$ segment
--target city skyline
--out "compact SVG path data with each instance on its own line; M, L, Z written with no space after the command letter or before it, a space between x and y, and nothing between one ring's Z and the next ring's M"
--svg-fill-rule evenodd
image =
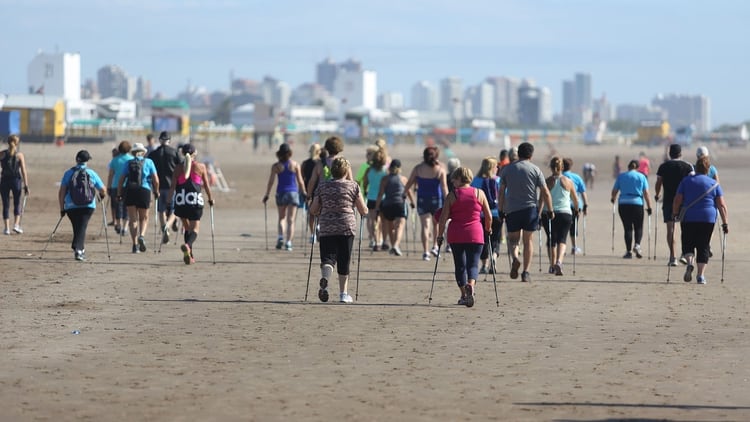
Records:
M407 4L386 1L364 11L344 1L326 0L313 4L297 1L269 4L226 0L217 2L163 0L108 3L104 6L92 1L77 1L61 4L48 0L12 1L0 0L0 7L13 17L6 25L6 32L20 35L0 39L8 63L0 72L0 93L27 93L26 66L40 48L48 52L80 52L82 79L95 78L97 69L108 64L118 65L132 76L150 79L154 91L173 98L190 83L212 90L228 90L230 71L235 77L259 80L268 75L286 81L293 87L315 80L315 64L329 56L339 63L353 57L378 74L378 93L401 91L410 105L411 86L423 79L437 87L440 80L452 76L461 78L466 86L476 85L489 76L529 77L552 91L554 113L562 111L562 82L578 71L593 75L592 95L595 99L605 93L612 104L648 104L659 92L709 96L715 126L750 120L742 102L750 93L739 75L749 60L743 55L750 32L743 26L742 17L750 15L750 4L726 0L685 6L676 1L612 1L604 3L589 1L467 1L457 7L451 2L412 1ZM53 30L63 15L70 23L64 31ZM86 28L75 32L69 27Z

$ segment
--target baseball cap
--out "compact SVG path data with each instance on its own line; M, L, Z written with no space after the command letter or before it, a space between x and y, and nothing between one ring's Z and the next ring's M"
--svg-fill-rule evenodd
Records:
M194 145L189 143L187 144L182 145L181 149L182 153L186 155L195 153L196 149Z
M702 146L697 149L696 154L697 158L701 158L705 156L709 156L709 152L707 148L708 147Z
M389 168L393 169L397 168L401 168L401 161L398 159L393 159L390 164Z
M80 150L76 155L76 161L80 163L86 162L90 160L92 158L91 157L90 153L86 150Z

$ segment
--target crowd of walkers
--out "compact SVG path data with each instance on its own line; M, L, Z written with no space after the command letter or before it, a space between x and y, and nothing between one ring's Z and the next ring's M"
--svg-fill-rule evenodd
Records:
M366 160L354 177L351 163L344 156L344 142L335 135L309 147L309 155L301 164L292 159L292 146L286 143L279 145L262 200L265 208L275 186L274 197L277 210L276 249L293 251L296 215L304 212L311 246L318 245L320 264L319 300L329 301L328 288L336 268L339 281L339 302L352 302L348 287L354 242L359 235L360 247L365 226L371 252L387 251L393 256L403 257L402 242L410 216L420 228L421 260L429 261L440 256L442 250L452 254L460 305L474 306L475 286L479 274L496 274L501 245L506 244L511 278L530 283L536 231L545 232L549 275L563 276L565 255L582 253L578 239L588 211L589 200L586 189L594 187L595 167L591 162L583 165L584 178L574 172L572 158L553 155L548 162L548 176L532 162L535 147L527 141L494 157L485 157L475 173L452 155L445 165L440 159L440 147L429 145L423 151L422 158L405 177L400 159L390 157L384 140L378 140L366 148ZM58 196L60 219L67 215L73 229L72 247L75 259L84 262L86 229L98 203L108 197L112 224L121 241L129 233L132 253L145 253L152 209L156 236L167 245L180 222L185 236L180 244L184 264L194 264L194 244L198 236L204 207L214 205L207 167L196 160L196 147L188 143L173 148L168 132L161 132L157 143L152 135L148 145L120 141L109 160L106 183L87 165L93 158L86 149L77 152L74 165L63 173ZM653 166L643 152L622 171L619 156L614 157L612 194L612 247L614 252L615 217L618 213L622 225L626 259L644 257L644 218L648 218L648 245L650 254L651 215L661 210L669 256L667 266L685 265L684 281L707 282L705 270L712 253L710 242L718 217L724 234L728 233L728 212L716 167L711 164L708 148L697 149L695 165L683 160L681 145L669 145L666 159L658 168L652 197L648 178ZM0 152L0 192L3 204L4 234L22 234L21 220L29 186L26 161L19 149L19 136L7 137L8 148ZM681 249L676 244L676 226L681 227ZM14 222L9 221L12 196Z

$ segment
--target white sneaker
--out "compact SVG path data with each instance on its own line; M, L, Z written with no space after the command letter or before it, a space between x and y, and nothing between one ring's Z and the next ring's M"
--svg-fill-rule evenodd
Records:
M10 230L6 228L3 233L5 234L3 235L9 235L11 234Z
M430 257L429 253L424 253L422 257L423 260L426 261L430 261L431 258Z
M341 293L339 302L342 303L351 303L353 302L353 298L347 293Z
M395 247L391 249L392 253L397 256L402 256L402 252L399 247Z
M15 225L13 229L13 231L19 234L22 234L23 232L23 231L20 225Z

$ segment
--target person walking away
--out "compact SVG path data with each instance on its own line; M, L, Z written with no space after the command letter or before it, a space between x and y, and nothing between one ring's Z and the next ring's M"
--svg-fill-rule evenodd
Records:
M331 166L336 157L343 152L344 146L343 142L338 136L332 136L327 138L324 144L325 158L323 158L323 150L321 153L321 159L314 168L310 179L306 186L306 192L312 193L316 191L318 184L328 181L332 178L331 173ZM347 175L345 177L349 180L354 180L352 174L351 167L349 167ZM315 198L309 198L308 201L311 201Z
M357 226L354 212L355 208L363 219L368 212L358 184L346 176L351 174L351 164L343 157L336 157L331 163L330 171L332 179L327 182L322 183L316 188L310 210L313 215L317 215L320 227L319 247L321 266L321 276L318 295L321 302L327 302L329 298L328 287L329 282L333 276L334 266L337 270L339 285L339 303L350 303L354 300L348 293L348 285L353 244Z
M380 187L382 179L387 175L386 160L385 150L376 147L370 156L370 165L363 178L361 186L365 193L367 207L368 209L367 224L368 234L371 241L371 246L373 251L388 250L388 246L385 242L385 233L382 229L380 215L376 206L377 201L382 198L379 196Z
M596 175L596 168L595 164L590 162L585 162L582 168L583 177L585 184L588 189L593 189Z
M300 166L292 158L292 150L288 144L282 143L276 153L278 161L271 166L266 192L263 198L263 204L267 203L274 180L278 178L275 200L278 212L277 235L276 249L284 248L288 251L292 251L293 247L294 230L296 213L300 199L300 193L306 194Z
M638 172L639 172L648 178L651 169L650 162L645 153L645 152L641 151L639 154L638 165Z
M2 200L4 227L4 235L11 235L10 220L10 195L13 194L13 206L14 218L13 233L22 234L23 230L21 226L21 217L23 212L22 201L22 194L29 196L29 186L25 158L22 152L19 151L20 136L14 134L9 136L6 141L8 148L0 152L0 196Z
M458 304L473 307L475 300L475 285L478 275L480 256L485 245L485 239L489 237L492 226L492 214L486 197L482 189L475 188L470 185L474 177L470 169L463 167L458 167L451 175L450 179L455 189L447 195L445 205L440 213L438 228L438 246L442 246L444 233L447 225L447 235L454 261L454 272L456 281L461 294ZM494 168L495 163L493 158L493 164L488 171Z
M71 223L73 231L73 239L71 245L76 261L86 261L85 248L85 240L88 223L96 208L96 191L98 191L100 200L106 197L106 189L104 183L96 172L86 166L91 157L88 151L80 150L76 155L76 165L65 172L61 180L58 195L59 208L61 217L66 215Z
M183 262L187 265L194 263L193 245L197 239L200 228L200 221L202 217L205 200L201 189L205 189L209 206L213 206L214 202L210 186L210 181L206 165L196 161L196 148L191 143L181 145L181 151L185 158L184 162L177 165L166 198L170 198L175 203L168 205L173 206L175 215L180 218L184 229L184 242L181 248L183 255Z
M576 244L578 235L577 230L580 226L578 223L579 216L582 212L585 217L587 215L588 203L588 198L586 190L586 185L582 177L572 171L573 165L573 160L570 158L565 158L562 160L563 170L562 175L568 178L574 183L577 199L578 207L573 214L576 224L570 224L570 234L572 245L572 254L580 254L583 252L581 248L578 248Z
M579 210L578 199L574 182L563 174L564 161L558 157L554 157L550 160L549 167L552 173L545 181L552 199L552 209L554 213L554 220L549 218L549 208L544 207L540 199L538 208L542 210L541 216L542 226L547 235L547 251L550 265L548 273L563 276L562 266L565 254L568 232L576 233L571 228L574 219Z
M693 166L682 160L682 147L678 144L671 144L668 150L669 160L661 164L657 170L657 177L654 190L655 192L654 198L657 203L662 199L663 220L666 225L666 241L668 246L669 254L668 266L677 266L674 243L675 220L673 219L672 207L675 195L680 182L693 171Z
M382 217L382 221L384 236L388 236L391 247L389 253L398 256L402 256L400 245L407 216L405 198L409 199L412 208L414 208L415 201L411 191L406 191L405 186L408 181L406 177L401 174L401 160L395 159L390 162L388 175L382 178L379 189L378 198L375 205L375 209L379 212Z
M638 161L632 159L628 165L628 171L622 173L615 181L611 194L611 203L618 202L618 210L624 229L624 237L626 248L625 259L631 259L634 252L637 258L642 258L641 242L643 233L644 203L646 204L648 216L652 214L651 200L649 195L647 178L638 169Z
M123 140L118 145L116 149L117 155L111 159L108 165L108 170L107 185L110 198L111 210L113 216L115 232L119 235L125 233L127 221L127 211L124 202L118 198L118 189L122 187L117 185L118 182L125 173L127 162L134 158L130 153L132 147L129 141Z
M704 157L709 157L709 161L710 163L709 151L707 147L702 146L697 149L696 154L697 159L700 159ZM715 181L720 182L717 168L711 163L709 170L707 174L708 177L714 179Z
M614 157L614 161L612 169L612 176L613 180L616 180L622 172L622 169L620 161L620 157L621 156L617 155Z
M176 148L171 146L171 137L168 132L164 131L159 134L160 145L152 151L147 154L147 158L153 162L159 178L159 196L162 200L157 200L157 209L163 244L169 243L170 235L169 229L176 218L173 214L173 209L167 206L174 203L171 197L166 196L171 189L171 185L176 168L182 161Z
M152 152L157 149L159 145L157 145L155 136L151 133L150 133L146 135L146 145L145 145L147 150L146 154L147 156ZM165 133L167 132L163 132L161 133Z
M132 242L132 253L146 252L145 237L149 221L149 211L151 203L151 194L158 200L159 194L159 178L153 161L145 157L146 148L140 143L135 143L130 152L133 158L125 163L122 175L117 183L118 191L118 201L123 199L128 213L129 225L129 230Z
M552 209L551 195L547 187L541 170L531 162L534 150L532 143L524 142L518 146L518 160L503 168L498 201L498 207L505 215L506 227L508 235L508 247L513 259L511 264L510 277L514 279L518 278L518 271L522 264L521 282L531 282L530 275L528 271L532 262L533 246L533 232L539 229L539 216L537 198L537 190L548 209ZM519 243L522 239L523 245L523 265L519 260ZM554 218L554 213L551 214L550 218Z
M321 148L319 144L315 143L309 147L309 157L300 164L303 182L303 186L307 187L317 162L320 157ZM314 217L307 211L307 222L310 233L310 243L314 243L316 238L314 225L315 223ZM308 203L308 199L306 196L300 198L300 206L309 211ZM311 191L307 191L307 193L312 193L314 189Z
M439 253L439 248L437 244L437 221L434 216L435 212L442 207L448 191L446 173L439 161L439 151L437 147L431 146L424 149L423 154L423 162L415 166L412 171L405 187L406 192L416 185L417 201L417 212L419 216L422 230L421 238L423 249L422 260L430 261L430 253L436 257Z
M497 203L498 193L501 178L495 175L495 171L497 166L497 162L494 157L488 156L483 159L479 170L471 182L471 187L481 189L484 194L489 206L492 219L491 230L484 232L486 236L483 242L484 244L480 256L481 263L480 274L492 273L496 267L494 264L497 258L499 252L501 225ZM487 263L490 258L493 263L488 267ZM491 248L492 256L488 255Z
M692 272L697 261L697 284L706 284L705 272L709 259L709 247L717 216L717 209L722 221L722 230L724 234L728 234L728 210L721 187L717 181L708 176L711 165L708 156L703 156L695 163L695 174L686 176L678 186L672 206L673 219L679 219L681 227L682 253L688 261L683 279L686 283L692 281Z

